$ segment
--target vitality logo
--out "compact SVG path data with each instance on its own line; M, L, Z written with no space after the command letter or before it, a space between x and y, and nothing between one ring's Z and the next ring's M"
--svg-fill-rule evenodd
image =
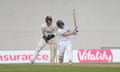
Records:
M92 49L90 50L78 50L78 58L79 62L112 62L113 58L113 56L111 50L98 49L96 50L97 49L93 50Z

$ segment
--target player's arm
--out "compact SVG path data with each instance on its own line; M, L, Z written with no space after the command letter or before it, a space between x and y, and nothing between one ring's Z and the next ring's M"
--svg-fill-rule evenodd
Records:
M40 29L40 33L43 35L45 35L45 29L44 24L41 24Z
M63 36L67 36L74 35L74 32L69 30L68 31L63 33Z
M78 27L76 27L76 29L75 27L73 31L68 30L68 31L63 33L63 37L64 36L76 35L78 32Z

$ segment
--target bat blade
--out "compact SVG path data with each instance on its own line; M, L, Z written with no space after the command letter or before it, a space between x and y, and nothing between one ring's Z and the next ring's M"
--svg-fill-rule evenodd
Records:
M73 15L74 27L77 27L76 20L76 16L75 9L73 9Z
M76 21L76 16L75 9L73 9L73 15L74 27L74 31L75 29L77 33L79 31L78 28Z

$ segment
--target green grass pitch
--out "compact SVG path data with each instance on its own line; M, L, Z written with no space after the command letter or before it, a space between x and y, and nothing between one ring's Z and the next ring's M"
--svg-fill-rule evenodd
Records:
M111 64L104 63L106 64L98 63L100 64L96 63L84 63L80 64L74 64L70 65L66 64L59 65L55 64L0 64L0 72L120 72L120 64L119 63L115 64L113 64L109 63Z

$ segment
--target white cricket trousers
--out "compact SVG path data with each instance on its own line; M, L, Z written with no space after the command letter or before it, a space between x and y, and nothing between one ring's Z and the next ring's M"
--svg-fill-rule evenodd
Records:
M48 43L46 43L46 41L42 38L41 38L36 49L35 50L34 54L31 60L31 63L34 63L39 53ZM51 60L54 60L55 56L55 52L53 51L52 50L53 54L51 58L54 58Z
M71 53L73 52L72 47L71 41L60 41L58 45L59 54L59 58L60 56L64 57L65 49L67 53L67 54L68 58L67 56L69 62L70 59L72 61L73 54Z

